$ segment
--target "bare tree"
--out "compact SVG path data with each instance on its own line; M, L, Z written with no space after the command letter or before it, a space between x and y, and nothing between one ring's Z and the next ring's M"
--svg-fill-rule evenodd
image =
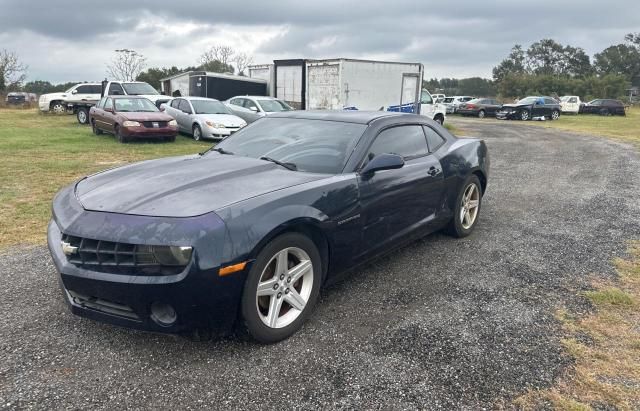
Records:
M25 80L26 76L25 72L28 67L20 62L18 55L14 52L4 49L0 50L0 90L7 88L12 88L20 85Z
M107 65L107 71L108 75L117 80L134 81L146 66L146 58L134 50L126 49L117 49L113 58L111 64Z
M253 57L243 52L239 53L237 53L234 58L235 65L239 75L245 75L244 70L253 63Z
M229 46L223 45L213 45L206 51L201 55L200 60L201 64L206 64L216 60L220 62L224 65L228 64L232 61L235 54L235 50Z

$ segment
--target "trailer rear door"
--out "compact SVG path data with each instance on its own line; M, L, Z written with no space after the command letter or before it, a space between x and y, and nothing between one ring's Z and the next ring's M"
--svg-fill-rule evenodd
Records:
M340 76L340 64L336 62L337 63L327 64L311 65L307 66L308 96L307 109L342 109L340 102L340 86L339 82Z
M303 72L303 66L299 65L293 65L289 66L277 66L277 72L276 76L277 80L277 87L276 96L295 108L299 109L302 108L302 94Z

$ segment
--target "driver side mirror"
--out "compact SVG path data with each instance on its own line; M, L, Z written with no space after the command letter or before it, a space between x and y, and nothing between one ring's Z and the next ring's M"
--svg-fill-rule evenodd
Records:
M252 106L249 108L252 112L257 113L258 111L257 107L253 106Z
M78 91L77 90L73 90L72 93L74 95L78 93Z
M403 157L399 155L394 154L390 154L384 153L376 156L367 163L361 171L361 174L372 174L377 171L387 170L392 169L398 169L403 167L405 163Z

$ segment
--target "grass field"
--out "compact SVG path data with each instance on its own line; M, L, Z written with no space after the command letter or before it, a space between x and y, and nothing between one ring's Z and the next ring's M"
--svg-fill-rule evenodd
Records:
M212 142L196 142L187 137L179 136L175 143L140 143L120 144L110 135L94 136L88 126L78 125L74 116L66 115L61 116L40 114L35 110L19 110L5 109L0 112L0 249L14 244L38 244L44 242L46 226L50 216L51 199L60 188L87 174L129 162L167 156L197 153L211 146Z
M531 121L523 122L513 121L513 123L539 126L547 128L555 128L568 131L591 134L599 136L610 137L617 140L630 143L640 147L640 107L633 107L628 110L626 116L615 116L607 117L596 115L574 115L568 114L562 115L557 121Z

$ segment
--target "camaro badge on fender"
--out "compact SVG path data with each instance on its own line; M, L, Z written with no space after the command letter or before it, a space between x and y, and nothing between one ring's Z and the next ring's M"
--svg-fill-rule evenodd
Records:
M78 247L74 246L73 247L70 243L62 241L61 244L63 253L68 256L71 255L76 254L78 250Z

